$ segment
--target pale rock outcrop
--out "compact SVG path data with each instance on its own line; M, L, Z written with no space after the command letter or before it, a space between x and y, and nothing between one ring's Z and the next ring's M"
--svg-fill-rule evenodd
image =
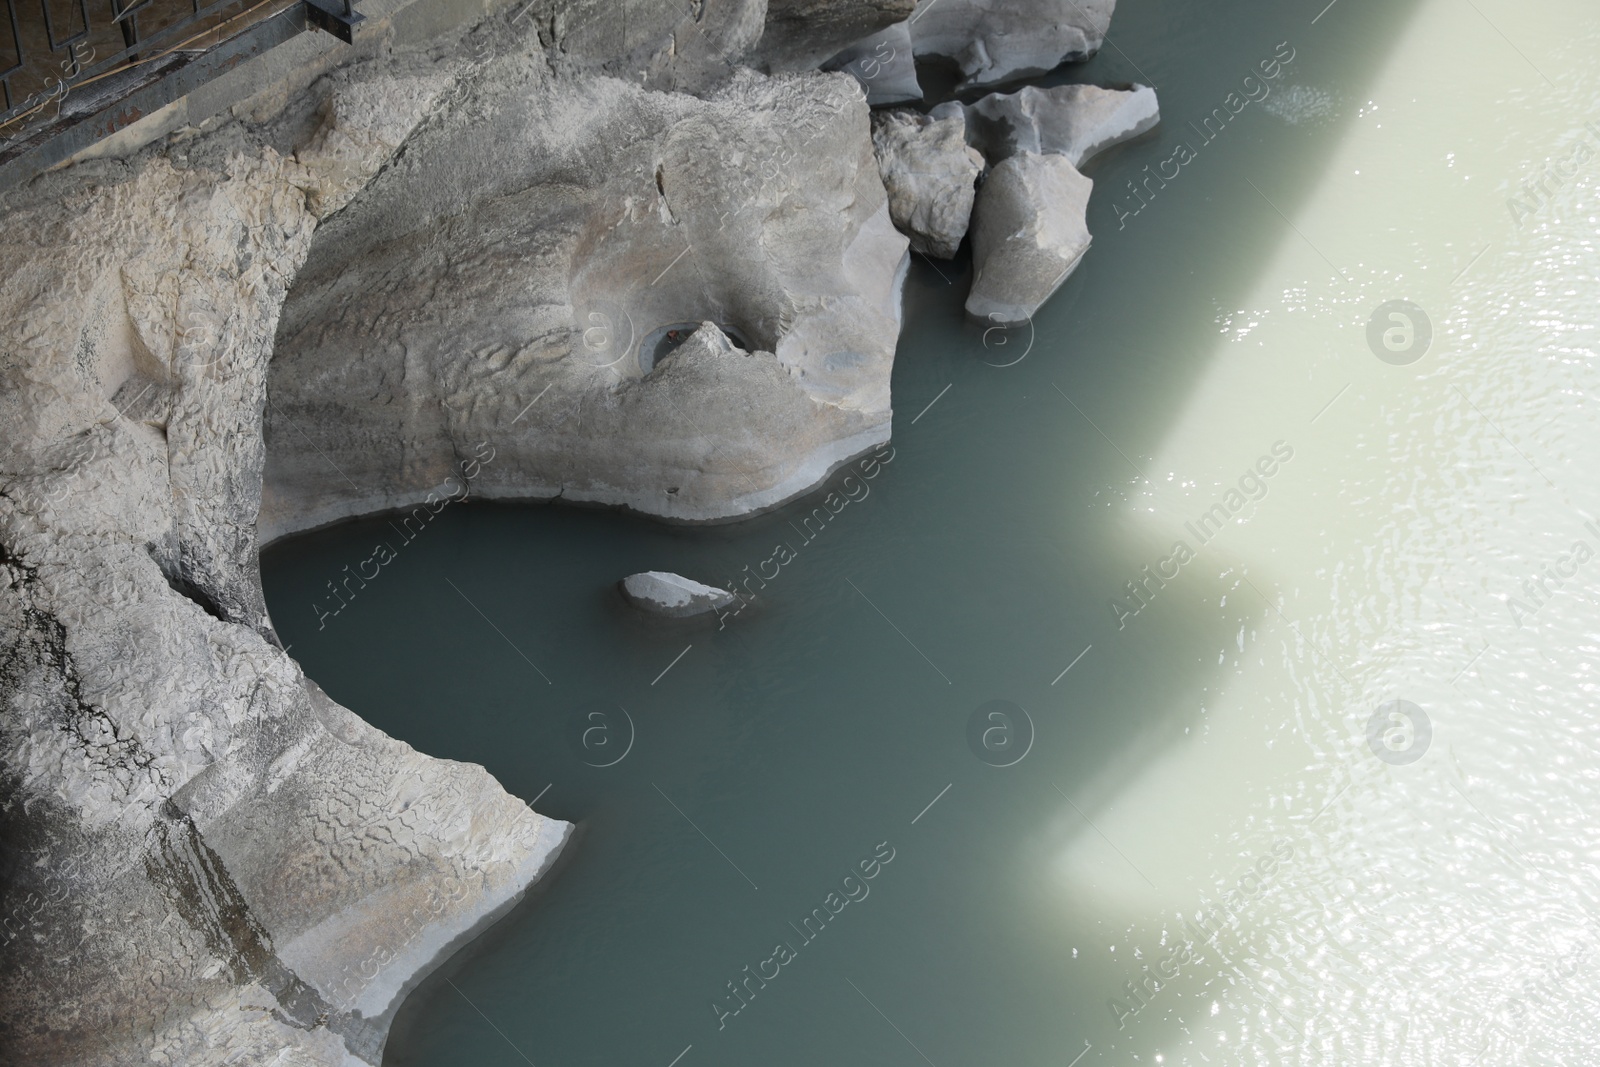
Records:
M376 731L326 697L277 645L261 601L254 526L263 454L260 426L273 333L287 288L311 246L316 225L393 156L445 86L441 78L358 80L348 71L332 79L324 128L290 159L235 122L122 161L101 161L46 175L15 196L0 237L7 278L0 290L0 841L0 1062L35 1065L378 1064L389 1019L405 992L443 951L509 906L550 863L570 830L506 794L482 768L432 759Z
M921 0L908 21L916 56L939 56L955 62L964 76L957 89L963 92L1053 70L1062 63L1090 58L1100 49L1112 17L1116 0Z
M628 602L648 613L673 618L687 618L717 611L731 605L736 598L731 592L704 584L671 572L649 571L630 575L619 583L622 594Z
M1023 152L1009 157L993 169L979 192L972 232L974 279L966 305L969 316L999 325L1027 321L1076 267L1091 243L1084 219L1093 182L1079 173L1066 156Z
M888 193L890 214L896 226L909 236L912 250L937 258L953 258L967 231L975 197L975 181L983 168L984 158L967 144L966 117L960 105L952 103L939 106L926 115L911 111L876 112L873 116L873 143L883 181Z
M1146 85L1120 91L1082 84L1042 88L1029 86L1010 94L991 94L966 106L966 133L969 143L981 152L991 165L1019 152L1061 154L1080 170L1091 157L1114 145L1141 135L1159 123L1159 110L1155 91Z
M859 40L822 64L821 70L846 72L857 78L865 90L867 103L874 107L923 99L923 91L918 81L911 37L908 24L901 21Z
M847 74L739 75L703 98L648 92L609 78L553 79L514 54L488 64L462 108L414 135L402 157L324 227L287 301L272 366L261 527L264 539L356 514L413 506L442 484L460 456L486 441L494 454L472 486L476 497L599 503L684 521L726 520L769 508L812 488L835 467L889 439L891 378L908 245L890 221L860 88ZM732 356L679 353L645 375L655 351L640 351L665 328L723 323L752 351ZM472 183L461 182L462 159L473 159Z

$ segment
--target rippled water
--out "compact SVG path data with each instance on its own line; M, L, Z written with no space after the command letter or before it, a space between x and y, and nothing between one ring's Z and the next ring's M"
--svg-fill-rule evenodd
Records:
M1071 80L1156 82L1164 124L1097 165L1090 258L1031 326L991 333L961 322L965 267L915 263L895 381L894 456L836 516L804 526L815 500L739 526L683 530L591 511L458 505L445 512L342 612L317 629L318 592L392 531L380 519L278 545L263 559L273 618L311 675L365 718L432 754L484 763L510 790L583 829L559 876L410 997L386 1057L397 1064L1180 1064L1586 1064L1600 1045L1599 715L1594 662L1600 639L1600 442L1595 404L1600 219L1600 13L1587 3L1439 0L1214 6L1124 0L1103 55ZM610 589L622 574L656 567L721 582L754 570L782 540L796 556L728 628L653 625L628 613ZM1285 40L1295 53L1265 100L1247 104L1212 141L1196 129ZM1138 200L1126 185L1189 139L1194 158Z

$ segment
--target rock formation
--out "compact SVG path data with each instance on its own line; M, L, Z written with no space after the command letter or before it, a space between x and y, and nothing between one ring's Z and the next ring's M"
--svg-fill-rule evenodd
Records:
M993 165L1018 152L1063 154L1078 169L1099 152L1149 131L1160 121L1155 91L1144 85L1121 91L1089 85L1066 85L1044 89L1030 86L1009 94L990 94L966 107L966 134L969 142Z
M910 111L887 111L873 114L872 138L882 178L888 193L890 214L896 226L909 236L912 250L946 260L954 256L967 231L974 202L976 179L983 168L984 158L967 144L966 114L958 103L939 105L926 115Z
M1079 173L1066 157L1023 152L1008 158L993 170L979 192L972 233L975 276L965 308L972 317L998 324L1025 322L1076 268L1091 243L1084 217L1093 182Z
M495 499L549 499L617 505L676 520L718 520L748 515L809 490L838 465L884 442L890 433L889 377L898 335L906 242L891 225L860 89L846 74L738 75L702 97L648 92L608 78L547 79L536 65L512 53L490 63L468 105L414 135L401 162L383 173L325 228L287 301L273 359L266 427L268 458L260 523L264 539L357 514L413 505L442 484L460 456L487 440L496 455L473 485L475 496ZM685 354L646 374L659 334L705 320L727 325L753 352ZM471 158L474 181L459 181L459 160Z
M403 993L447 946L511 904L551 861L569 831L506 794L481 768L430 759L372 729L324 695L277 645L260 596L254 528L263 456L260 428L272 334L287 287L310 248L316 226L393 155L447 84L435 77L339 81L321 129L290 159L234 124L178 147L47 176L19 198L0 235L0 258L14 267L0 296L5 333L0 384L0 823L3 839L0 1061L35 1064L264 1062L280 1049L300 1063L377 1062L388 1020Z
M728 519L780 504L889 437L889 385L908 244L893 228L863 95L916 85L903 44L959 59L974 86L1092 51L1101 32L1058 15L1027 25L1025 0L944 0L911 16L911 0L696 0L692 3L536 0L495 16L460 49L369 46L361 63L275 87L168 142L55 171L10 197L0 247L0 669L0 1062L54 1065L377 1064L398 1002L439 957L508 908L554 859L571 829L507 795L482 768L431 759L373 729L323 694L280 647L260 591L260 538L418 501L461 478L481 497L586 500L683 520ZM1080 216L1088 185L1065 156L1020 154L1000 163L978 201L976 314L1032 310L1087 243ZM953 114L939 112L929 149L918 121L884 120L903 221L931 251L954 246L975 163ZM805 70L876 33L876 43L836 64L850 73L752 73ZM954 176L916 175L925 148Z
M955 62L963 76L957 92L993 86L1019 78L1048 72L1063 63L1087 59L1099 51L1111 19L1116 0L921 0L908 21L917 57L938 57Z
M620 590L628 602L648 613L673 618L687 618L713 612L729 606L736 600L733 593L692 580L671 572L649 571L630 575L619 583Z

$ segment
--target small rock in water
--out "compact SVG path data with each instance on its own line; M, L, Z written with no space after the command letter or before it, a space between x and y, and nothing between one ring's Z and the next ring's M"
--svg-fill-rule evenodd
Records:
M676 618L683 618L712 612L731 605L736 598L728 591L701 583L670 572L651 571L633 574L622 580L619 585L625 599L635 606L652 614Z
M975 276L966 304L967 313L977 320L1004 325L1026 322L1074 270L1091 243L1084 217L1093 182L1079 173L1065 155L1019 152L996 166L978 195L971 232Z

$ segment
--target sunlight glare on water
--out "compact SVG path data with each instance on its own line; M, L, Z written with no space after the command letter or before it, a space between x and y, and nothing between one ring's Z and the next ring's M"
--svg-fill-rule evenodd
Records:
M1106 963L1108 1045L1167 1063L1518 1064L1591 1062L1600 1043L1600 911L1592 871L1600 840L1600 703L1594 697L1600 567L1600 431L1592 402L1600 291L1594 260L1600 212L1600 15L1591 4L1483 5L1431 0L1420 8L1362 102L1318 187L1301 208L1280 219L1271 183L1259 187L1261 223L1283 233L1248 302L1222 318L1219 343L1126 512L1128 533L1168 578L1150 598L1184 599L1197 618L1246 616L1236 638L1217 650L1232 679L1206 703L1195 740L1144 761L1130 777L1109 767L1089 825L1064 805L1065 840L1051 872L1058 900L1091 898L1109 922L1083 928ZM1293 457L1246 483L1222 533L1195 523L1281 442ZM1367 321L1381 304L1412 302L1432 325L1424 353L1419 323L1382 317L1378 357L1368 343ZM1390 717L1391 701L1410 701L1426 718Z

